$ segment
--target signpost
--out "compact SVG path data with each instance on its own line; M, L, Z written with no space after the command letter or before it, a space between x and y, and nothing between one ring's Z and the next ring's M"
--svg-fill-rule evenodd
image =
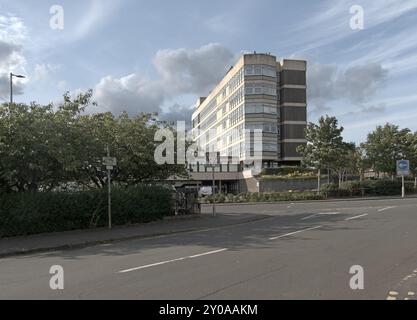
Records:
M212 209L214 218L217 215L216 210L216 202L215 198L216 194L215 191L216 187L215 182L215 169L216 167L220 167L220 154L218 153L214 153L212 154L213 158L210 157L210 153L206 153L206 159L207 165L206 163L206 168L212 170L212 192L213 204Z
M117 159L113 157L110 156L110 150L108 146L107 149L107 157L103 157L103 165L106 166L107 171L108 187L108 213L109 229L113 228L112 227L111 206L111 172L117 164Z
M402 178L402 198L405 198L405 176L409 176L410 174L410 164L409 160L398 160L397 163L397 176L401 176Z

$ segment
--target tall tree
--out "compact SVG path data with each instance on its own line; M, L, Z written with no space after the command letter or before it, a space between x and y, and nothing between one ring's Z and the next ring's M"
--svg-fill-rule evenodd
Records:
M365 151L367 159L371 163L373 168L378 174L383 173L389 174L393 178L396 173L396 161L406 158L409 151L409 144L411 140L411 133L409 129L401 129L397 126L388 123L384 126L379 126L372 132L368 134L367 141L361 145Z
M318 186L319 192L321 187L321 170L324 168L330 168L335 165L341 153L345 152L346 148L346 145L343 141L342 133L344 128L338 126L338 120L334 117L325 116L319 119L318 125L313 123L309 123L306 130L306 134L307 144L299 147L298 150L303 156L305 164L312 166L318 169Z
M186 175L185 165L158 165L154 160L154 153L158 143L154 141L155 132L160 128L148 124L151 116L141 114L132 118L125 113L117 117L110 113L100 113L89 115L83 112L91 105L92 90L79 95L73 99L68 94L64 95L63 102L56 107L51 105L43 106L33 103L29 105L21 104L3 105L0 109L0 189L9 192L46 191L69 184L78 186L102 188L107 184L107 176L101 160L106 154L106 147L110 148L112 155L118 158L118 165L112 173L112 180L116 183L125 185L164 180L174 175L181 176Z

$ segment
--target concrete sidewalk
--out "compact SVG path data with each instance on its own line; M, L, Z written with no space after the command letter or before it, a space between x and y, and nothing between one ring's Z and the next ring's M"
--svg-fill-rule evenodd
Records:
M270 217L269 215L253 214L244 213L246 214L235 214L231 215L219 214L215 217L205 214L193 216L177 217L168 218L162 221L158 221L146 224L142 224L125 227L116 227L111 230L105 229L83 230L43 234L23 237L19 237L0 239L0 258L17 255L58 250L72 249L113 242L135 239L145 238L189 232L222 227L247 223L266 219Z

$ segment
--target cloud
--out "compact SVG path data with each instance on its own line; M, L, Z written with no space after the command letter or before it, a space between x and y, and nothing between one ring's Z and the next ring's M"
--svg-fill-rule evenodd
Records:
M170 122L168 123L174 122L174 123L178 121L185 121L189 126L191 119L192 115L195 110L194 106L187 106L176 104L175 104L170 107L162 112L159 116L160 120Z
M282 44L285 47L298 46L302 43L301 48L297 54L314 50L348 38L352 36L357 36L357 31L351 29L349 23L352 16L349 11L350 7L355 3L350 3L344 0L329 0L318 2L314 5L308 18L299 23L293 25L289 25L287 29L288 36ZM417 2L413 1L383 0L378 1L366 0L362 0L359 4L364 8L365 20L365 30L374 30L382 27L384 36L388 33L384 25L391 23L397 19L413 12L417 9ZM408 36L413 36L411 31ZM299 35L305 35L304 37Z
M375 114L384 113L387 109L387 104L385 103L379 103L381 104L373 105L367 105L362 107L358 110L345 113L343 116L351 116L369 114Z
M161 80L176 93L194 93L199 94L211 90L216 83L223 77L227 70L233 62L234 56L227 48L220 44L213 43L203 46L197 49L171 49L158 51L154 59L154 64L159 74L162 78Z
M26 60L23 54L23 47L21 43L25 39L26 33L26 29L22 21L18 17L0 15L0 94L1 100L6 101L10 91L10 87L9 76L10 72L21 72L26 64ZM14 80L14 94L18 95L23 93L23 82L18 79Z
M53 73L60 69L60 66L58 65L46 64L36 64L34 69L33 76L33 80L38 81L42 81L49 78Z
M69 38L69 41L77 41L85 37L108 21L110 16L115 13L121 4L121 0L92 0L88 9L87 9L79 22Z
M100 109L104 108L105 110L118 114L125 111L132 115L140 113L146 113L159 112L161 106L165 99L166 95L165 89L160 82L150 80L146 78L138 76L137 74L131 74L121 78L116 78L109 76L101 79L94 89L94 95L93 99L97 102Z
M239 31L238 22L238 20L236 20L236 15L230 14L230 12L228 13L222 13L211 17L204 21L204 25L211 31L216 33L225 34L233 34Z
M186 111L191 117L191 113L186 108L182 109L177 105L163 112L162 106L168 99L173 100L178 97L185 94L206 95L225 74L229 66L233 63L234 55L225 47L219 44L209 44L196 49L169 49L157 51L153 61L158 77L154 80L139 75L135 73L119 78L108 75L101 79L94 89L94 99L98 104L98 111L109 111L117 113L125 111L132 115L143 113L157 112L164 115L165 119L179 119L184 120L184 114L180 114L178 110Z
M375 63L368 63L370 64L352 66L342 70L333 64L329 65L323 64L314 64L310 66L308 73L308 95L310 104L312 104L315 112L330 111L328 104L335 101L342 100L350 102L355 106L359 106L364 111L366 111L365 103L369 101L378 90L383 86L389 72L379 64Z

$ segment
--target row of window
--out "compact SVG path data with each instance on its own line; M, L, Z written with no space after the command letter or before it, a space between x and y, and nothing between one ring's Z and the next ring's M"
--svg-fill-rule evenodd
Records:
M280 145L277 143L264 143L263 146L263 151L266 152L280 152Z
M268 65L246 65L245 68L245 75L252 76L250 75L262 76L277 77L277 71L276 67Z
M244 116L244 110L243 105L233 111L229 116L230 121L229 122L231 127L242 121Z
M245 95L254 95L263 94L268 95L277 96L277 89L276 84L262 83L249 83L245 84Z
M229 92L233 92L234 91L243 83L244 79L244 71L242 67L232 78L226 86L227 89L228 87Z
M245 113L248 114L261 114L259 113L271 114L275 115L278 114L278 110L276 106L264 104L259 104L251 103L245 105Z
M200 129L201 131L205 131L206 129L210 129L213 124L217 121L217 115L218 114L214 113L201 124Z
M277 77L277 72L276 67L267 65L246 65L245 67L240 69L224 87L216 97L207 105L193 122L193 127L197 128L199 124L205 123L200 127L201 131L210 127L210 125L206 124L206 117L217 109L218 105L223 101L222 110L224 114L238 106L243 100L245 95L252 95L263 94L267 95L278 96L276 85L264 83L250 83L246 84L244 90L242 87L230 97L228 101L224 101L228 95L236 90L243 83L245 75L262 75L274 77Z
M241 87L230 97L229 102L229 111L233 110L236 107L241 103L243 102L244 96L244 92L243 87Z
M222 146L223 148L238 141L243 139L244 137L244 129L243 124L239 126L235 128L234 128L225 134L222 138Z
M278 124L274 123L263 123L255 124L251 123L253 124L246 124L246 130L250 130L252 131L259 130L265 133L270 133L279 134L280 132L280 130Z

